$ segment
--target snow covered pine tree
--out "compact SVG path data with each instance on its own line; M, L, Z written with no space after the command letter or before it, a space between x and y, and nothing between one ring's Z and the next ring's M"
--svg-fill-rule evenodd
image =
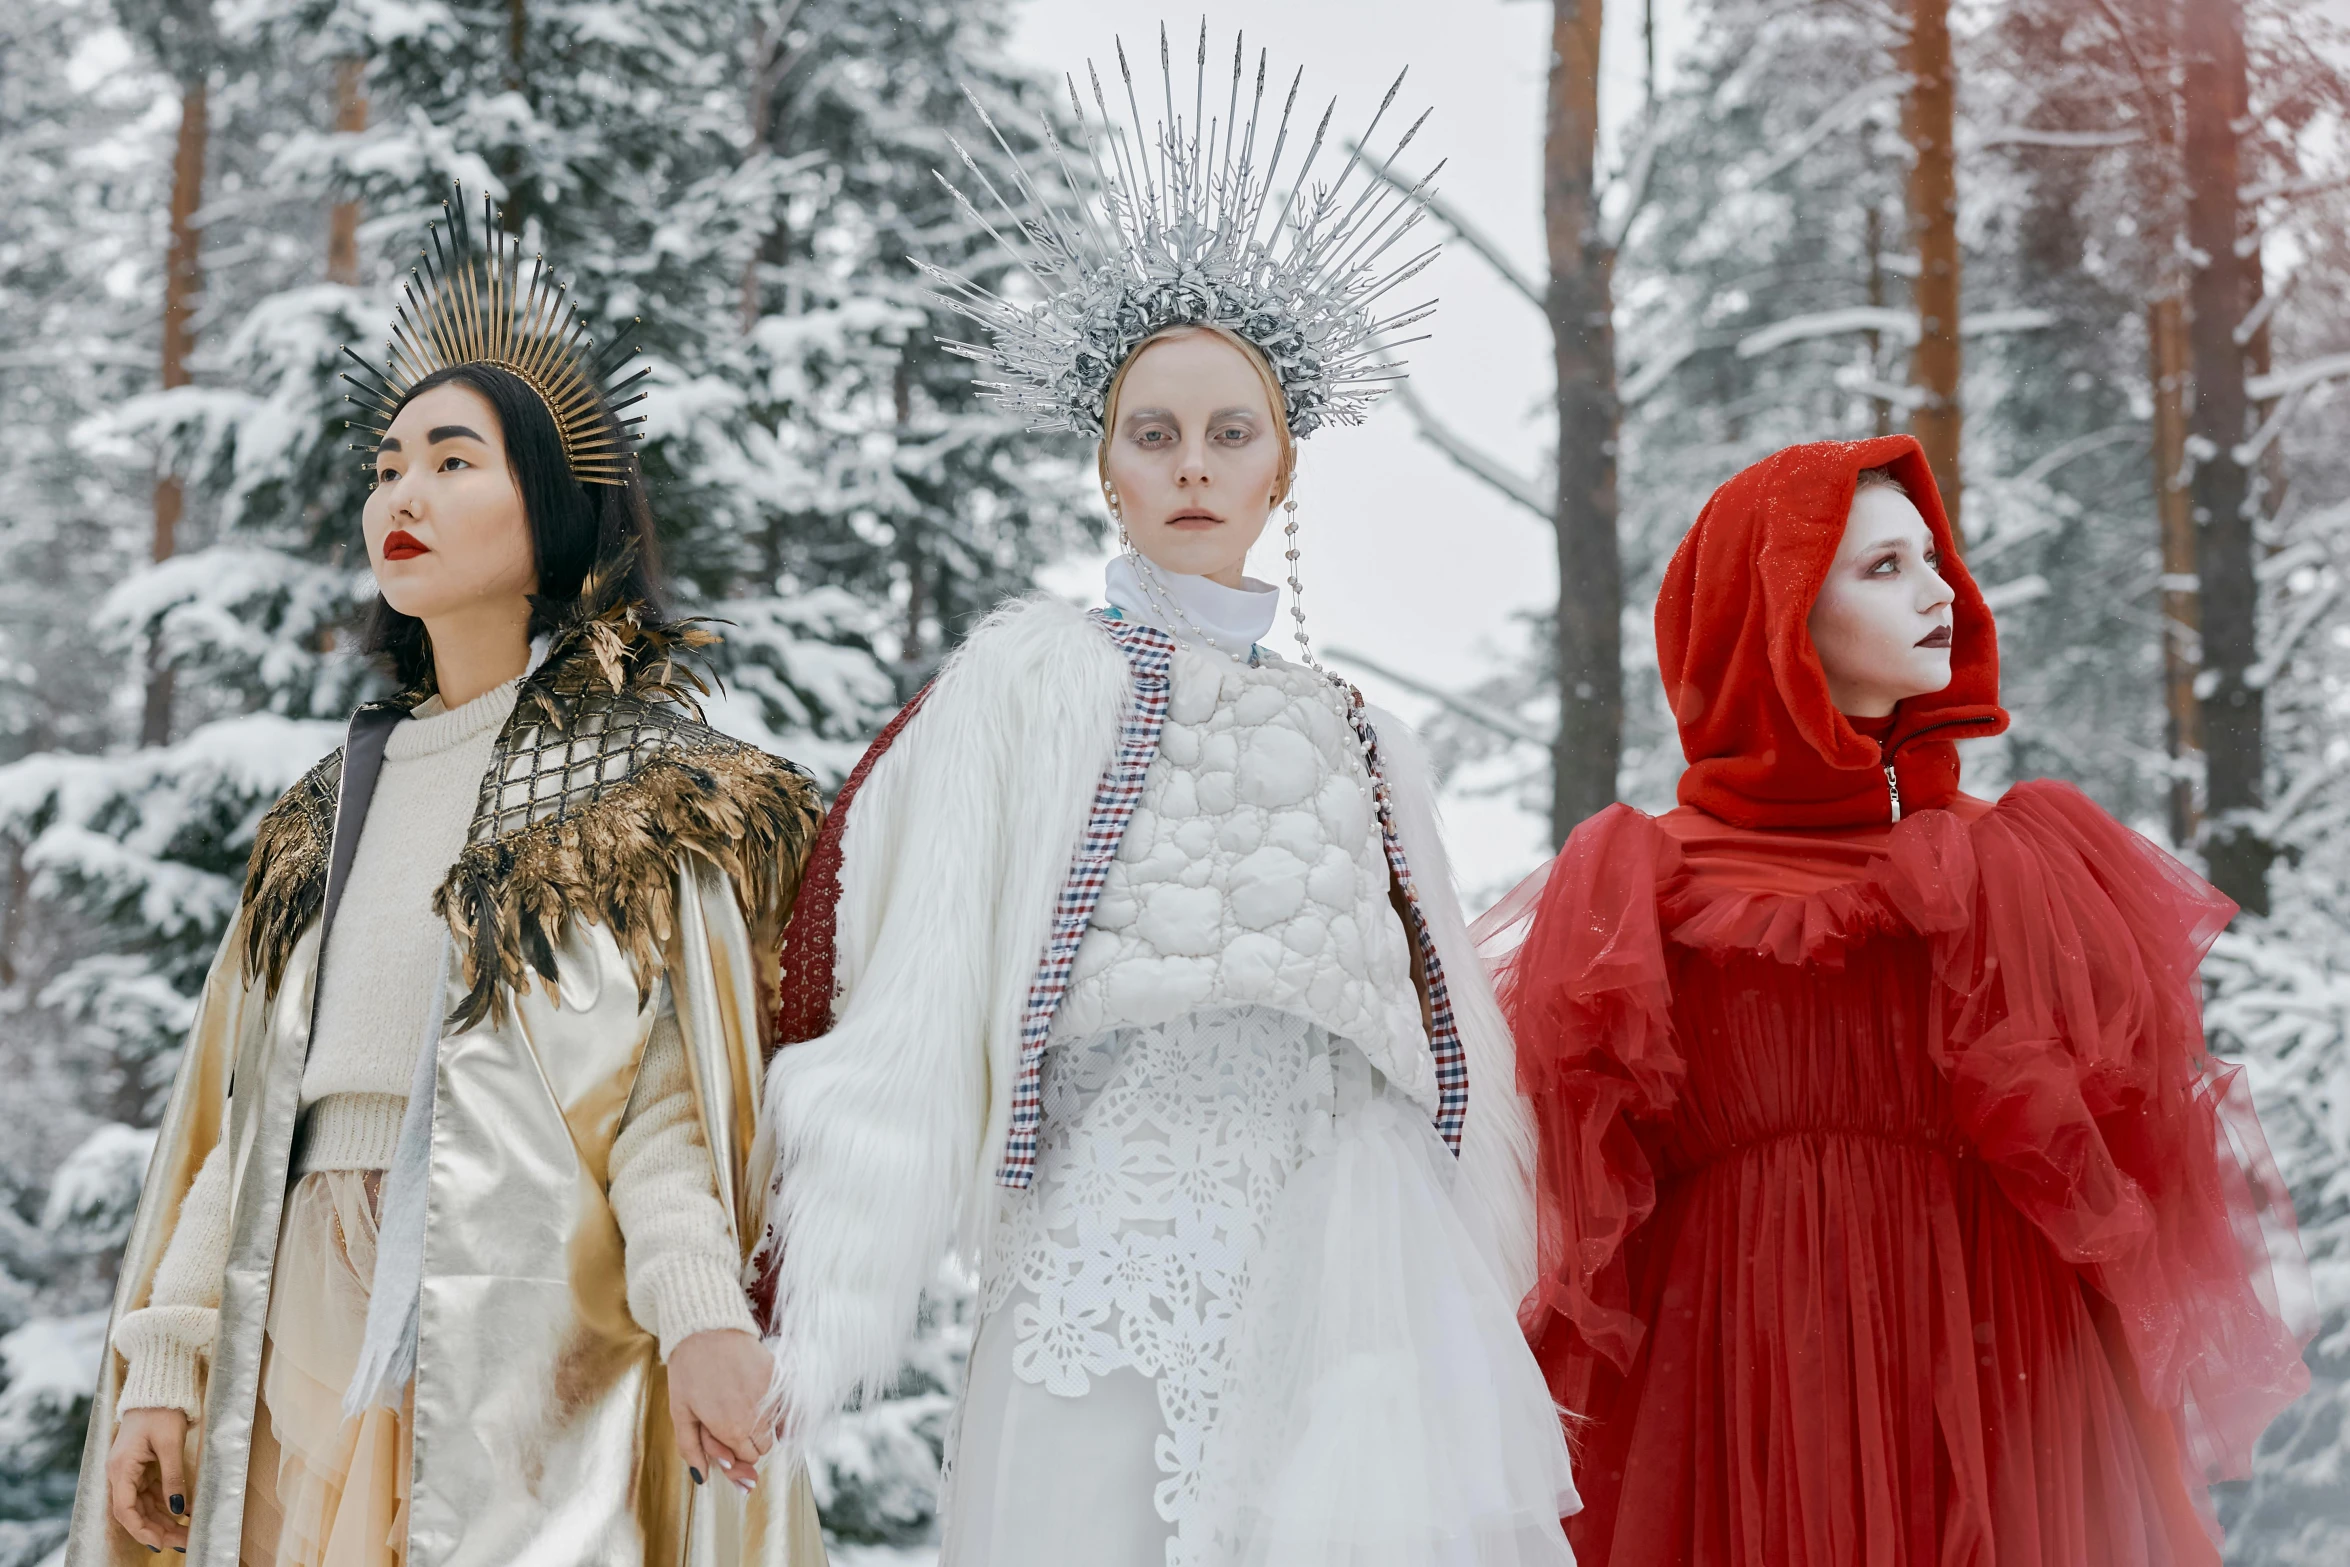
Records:
M1994 794L2014 777L2066 777L2152 837L2170 838L2175 781L2199 776L2193 749L2167 746L2166 648L2184 655L2191 713L2196 635L2173 618L2195 592L2192 535L2184 566L2164 564L2156 481L2180 472L2188 442L2163 455L2154 307L2185 289L2176 8L2147 0L2003 0L1953 11L1959 88L1967 561L1998 613L2009 734L1968 747L1969 788ZM2350 1044L2349 631L2341 612L2350 547L2350 188L2350 43L2309 5L2249 0L2244 39L2252 87L2239 154L2250 255L2268 270L2236 331L2250 364L2244 456L2253 466L2269 784L2261 828L2280 849L2269 920L2241 920L2212 961L2214 1047L2243 1060L2300 1210L2320 1296L2312 1394L2271 1427L2250 1482L2219 1493L2233 1563L2301 1567L2350 1561ZM1785 7L1766 0L1711 0L1673 82L1628 134L1601 213L1622 235L1615 278L1620 327L1627 718L1621 794L1646 809L1668 806L1682 762L1657 680L1646 612L1669 553L1719 481L1765 452L1799 440L1876 434L1907 422L1916 258L1906 246L1899 36L1885 7ZM1548 659L1535 657L1473 693L1539 731L1549 712ZM1457 759L1537 761L1533 747L1456 719L1437 720L1437 740ZM1518 770L1517 799L1530 812L1547 805L1547 777Z
M6 18L5 182L27 182L40 223L0 263L44 286L0 292L13 342L55 347L56 363L0 358L0 398L42 405L47 457L0 468L11 509L0 592L37 610L0 626L0 1007L44 1124L0 1179L0 1422L0 1567L45 1553L69 1492L100 1310L141 1159L131 1151L167 1082L205 957L231 919L254 823L280 791L340 738L340 718L372 682L346 634L367 587L353 536L364 479L344 425L337 348L375 330L386 297L455 181L502 194L529 247L564 255L596 331L633 334L656 369L644 458L680 609L729 619L715 721L836 776L973 618L1079 537L1077 468L1065 449L981 408L933 340L951 324L928 307L908 254L959 264L985 247L929 173L952 159L946 136L982 143L964 83L1009 127L1029 125L1052 96L1005 57L1003 3L900 6L876 0L602 0L391 11L355 0L273 0L229 14L213 67L192 385L155 390L157 305L175 87L147 31L107 27L96 0L33 0ZM895 1397L845 1429L816 1478L844 1542L917 1541L928 1529L965 1308L947 1279ZM183 479L186 504L169 559L150 561L149 496L158 472ZM166 743L136 746L150 652L176 675ZM331 235L357 251L327 282Z

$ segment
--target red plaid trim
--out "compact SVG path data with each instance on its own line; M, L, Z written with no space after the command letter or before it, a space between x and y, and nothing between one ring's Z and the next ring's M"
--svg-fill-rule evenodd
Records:
M1020 1064L1013 1091L1010 1125L997 1181L1012 1189L1027 1189L1034 1173L1042 1115L1041 1063L1054 1016L1066 990L1076 952L1104 887L1109 866L1130 823L1151 761L1156 757L1169 699L1169 670L1176 643L1164 630L1094 612L1093 619L1118 643L1131 668L1134 690L1116 754L1100 780L1084 834L1059 899L1042 959L1030 988L1020 1029Z
M1458 1029L1440 959L1431 931L1421 909L1417 890L1396 829L1391 799L1378 751L1378 742L1359 689L1333 674L1332 679L1347 696L1349 719L1365 751L1387 861L1410 909L1412 932L1422 958L1430 998L1431 1044L1440 1096L1435 1127L1455 1156L1460 1154L1469 1101L1469 1079L1465 1048Z

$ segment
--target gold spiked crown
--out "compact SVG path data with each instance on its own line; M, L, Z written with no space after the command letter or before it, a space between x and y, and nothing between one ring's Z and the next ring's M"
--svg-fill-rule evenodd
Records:
M622 396L649 373L647 366L619 375L640 350L616 345L599 351L562 283L555 280L542 255L533 258L526 281L519 243L503 229L497 209L485 193L478 235L467 220L461 186L454 202L443 202L444 220L427 226L431 243L404 285L381 366L345 346L341 352L368 377L342 376L360 395L347 397L377 422L346 421L346 427L382 436L402 402L419 382L438 371L460 365L490 365L516 376L542 401L556 429L571 472L583 484L620 485L631 470L642 416L620 419L620 411L644 399L645 392Z

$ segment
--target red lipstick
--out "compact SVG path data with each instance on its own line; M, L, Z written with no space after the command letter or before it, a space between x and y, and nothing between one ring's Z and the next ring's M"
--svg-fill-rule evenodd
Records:
M429 552L428 547L406 530L394 530L384 538L382 549L383 558L388 561L398 561L410 559Z

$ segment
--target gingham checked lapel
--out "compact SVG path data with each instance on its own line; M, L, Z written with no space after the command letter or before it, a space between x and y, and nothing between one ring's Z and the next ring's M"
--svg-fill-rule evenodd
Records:
M1028 993L1020 1030L1020 1056L1005 1150L996 1178L1005 1187L1025 1190L1033 1179L1042 1117L1041 1064L1055 1014L1066 991L1073 962L1158 750L1168 705L1171 663L1176 644L1166 631L1097 611L1091 616L1118 644L1129 663L1134 691L1115 756L1100 781L1084 833L1056 907L1045 950ZM1439 1098L1436 1129L1457 1156L1469 1104L1466 1060L1439 958L1396 829L1375 735L1358 690L1338 680L1369 769L1387 863L1404 893L1428 983Z
M1469 1083L1465 1048L1458 1029L1437 947L1420 905L1416 886L1395 826L1390 793L1379 754L1377 737L1360 690L1334 675L1330 677L1347 697L1349 719L1363 747L1389 867L1405 897L1413 937L1423 962L1430 1005L1430 1041L1439 1093L1435 1127L1456 1158L1460 1152L1469 1099Z
M1168 633L1146 624L1111 617L1096 610L1091 617L1116 641L1130 665L1134 696L1123 724L1117 751L1101 779L1081 842L1059 898L1041 962L1029 989L1020 1030L1020 1065L1013 1091L1010 1123L998 1181L1007 1188L1026 1189L1033 1176L1042 1114L1041 1063L1053 1020L1065 992L1076 952L1103 890L1108 868L1129 825L1150 764L1157 753L1169 701L1169 670L1176 643Z

